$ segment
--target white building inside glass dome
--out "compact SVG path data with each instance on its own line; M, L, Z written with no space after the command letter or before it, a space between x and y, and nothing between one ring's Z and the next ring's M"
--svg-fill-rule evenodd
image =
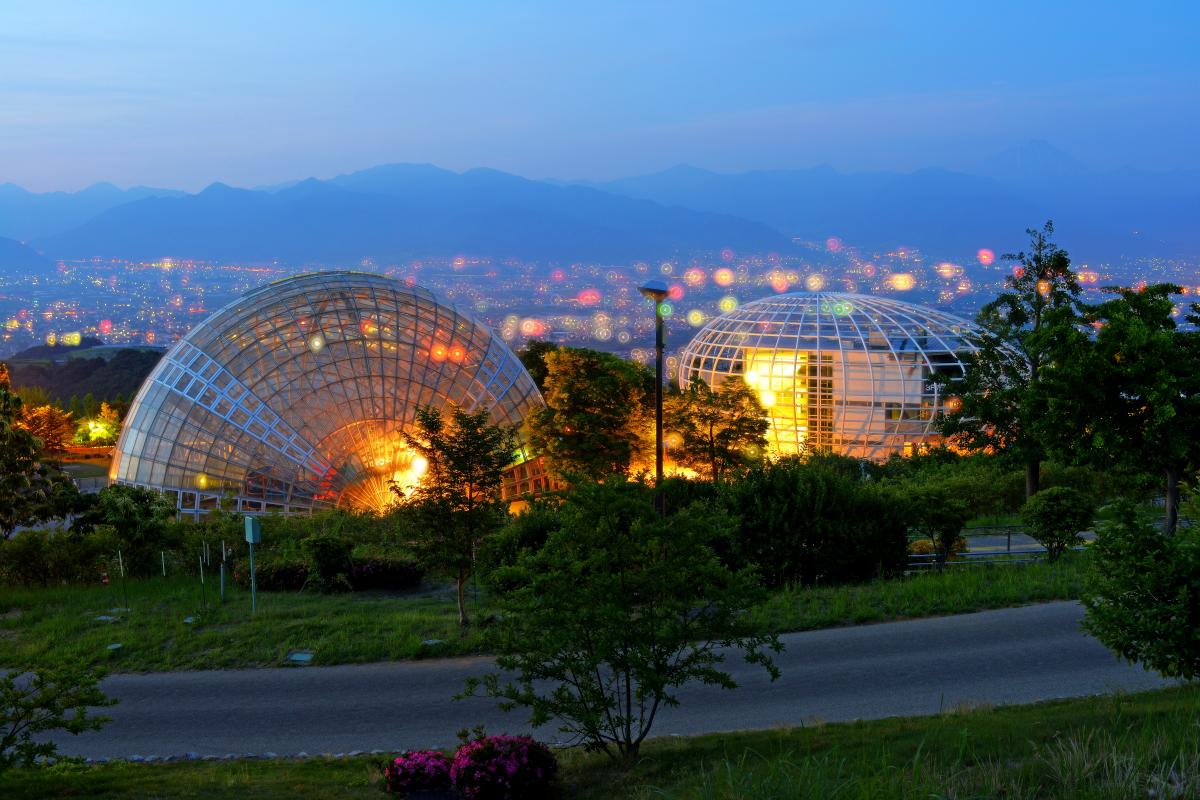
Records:
M784 455L823 449L860 458L883 460L893 454L908 454L939 440L935 422L948 400L945 390L930 380L934 374L963 375L962 355L975 350L976 325L954 315L890 298L844 293L802 292L774 296L754 301L708 322L682 351L679 361L679 380L682 388L699 379L716 388L729 377L738 376L753 389L770 417L769 443L773 453Z

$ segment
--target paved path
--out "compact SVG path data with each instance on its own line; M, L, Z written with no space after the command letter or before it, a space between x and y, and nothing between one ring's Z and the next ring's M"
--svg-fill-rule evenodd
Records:
M956 616L785 635L787 650L778 660L784 676L772 684L761 670L736 661L731 664L742 688L731 692L713 688L690 688L681 693L682 706L664 711L655 727L655 735L685 734L797 725L815 719L832 721L926 714L966 704L1011 704L1121 690L1134 691L1166 685L1156 675L1117 661L1102 645L1078 631L1082 608L1074 601ZM502 714L487 700L450 701L466 677L487 671L490 661L480 658L325 667L114 675L104 682L104 689L122 702L110 711L113 720L101 733L61 739L63 752L91 757L253 754L317 754L452 745L456 731L483 722L491 732L524 731L523 716ZM557 733L547 726L538 735L553 741Z

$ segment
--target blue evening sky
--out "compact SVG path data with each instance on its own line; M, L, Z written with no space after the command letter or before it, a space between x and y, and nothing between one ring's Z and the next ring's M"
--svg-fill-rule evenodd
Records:
M98 180L196 189L216 180L246 187L312 175L322 177L390 161L430 162L453 169L488 166L534 177L610 178L688 163L723 171L830 164L844 170L963 167L1025 140L1043 138L1094 167L1200 168L1200 4L1192 2L1018 2L901 2L615 2L294 1L178 2L0 0L0 179L38 190L77 188Z

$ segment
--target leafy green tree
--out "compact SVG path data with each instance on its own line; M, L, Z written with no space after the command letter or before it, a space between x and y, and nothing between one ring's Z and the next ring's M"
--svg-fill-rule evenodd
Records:
M766 413L752 390L739 377L727 378L716 391L700 380L692 381L686 391L668 396L665 412L666 431L679 435L680 442L673 449L674 458L681 464L706 475L715 483L730 474L739 472L762 458L767 446L766 432L769 426Z
M427 461L427 470L416 487L391 486L400 503L413 511L422 523L420 535L415 543L420 557L429 566L445 570L455 576L460 626L468 626L465 591L466 584L474 570L476 553L481 541L501 527L506 519L506 511L501 496L503 470L515 460L517 448L516 432L511 428L491 423L486 409L472 414L453 406L447 418L434 407L418 408L414 430L404 435L408 446Z
M57 746L44 735L54 731L65 731L73 735L99 730L109 717L92 715L92 709L114 705L116 701L109 698L99 688L100 675L95 672L67 667L53 669L12 671L0 676L0 772L17 765L32 767L39 759L53 757L57 751Z
M21 425L22 402L7 383L8 373L5 368L0 375L0 530L7 539L17 527L35 524L63 516L77 509L81 496L67 474L45 460L40 440Z
M1084 628L1125 659L1167 676L1192 680L1200 675L1200 554L1200 524L1181 528L1166 536L1140 514L1136 504L1124 500L1114 504L1097 527L1097 539L1091 550L1091 563L1082 600L1086 610Z
M559 348L544 355L547 373L543 392L547 406L530 414L531 443L535 451L547 456L549 469L560 478L600 480L608 476L628 474L632 465L644 461L648 452L652 454L653 420L651 401L653 394L653 376L641 366L610 354L586 349Z
M1138 290L1126 289L1113 290L1116 296L1088 310L1097 328L1092 344L1074 358L1069 375L1061 381L1062 408L1073 416L1071 424L1063 432L1073 445L1074 456L1106 468L1123 465L1162 476L1166 499L1164 527L1171 534L1177 526L1181 477L1200 463L1200 335L1195 328L1183 329L1176 324L1173 298L1181 288L1171 284L1158 284ZM1195 305L1189 320L1200 323Z
M1022 519L1031 536L1046 549L1050 561L1055 561L1070 547L1079 542L1079 533L1088 527L1093 520L1095 508L1092 500L1078 490L1065 486L1045 488L1028 500L1021 512Z
M976 352L965 356L966 374L960 378L940 375L937 379L958 398L958 407L944 414L940 421L941 432L954 444L969 450L1002 452L1025 467L1027 500L1039 490L1041 462L1046 458L1049 440L1054 437L1057 423L1049 413L1049 394L1046 385L1047 374L1057 367L1056 355L1063 352L1063 340L1077 330L1081 290L1067 254L1050 241L1055 229L1049 220L1042 230L1029 229L1030 250L1001 257L1019 262L1003 293L981 310L977 320L983 331Z
M734 689L734 680L722 667L726 647L741 650L746 661L762 665L773 678L779 674L770 657L782 649L777 637L761 633L744 611L764 598L763 590L752 570L731 571L716 554L715 541L728 536L733 522L710 507L693 505L664 519L656 513L649 487L613 478L602 484L580 484L563 502L560 528L551 532L544 546L521 557L510 578L513 588L497 600L504 614L487 632L487 644L497 655L497 664L512 676L494 674L468 682L467 694L483 693L500 699L503 709L528 708L535 727L557 719L563 732L580 738L586 747L624 760L636 757L662 706L678 705L677 689L694 681Z

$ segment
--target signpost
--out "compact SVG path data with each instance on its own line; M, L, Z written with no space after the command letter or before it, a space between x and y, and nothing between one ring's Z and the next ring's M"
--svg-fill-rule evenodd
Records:
M252 612L256 612L256 584L254 560L254 545L261 542L261 521L256 517L245 517L245 538L249 546L249 557L251 592L252 606Z

